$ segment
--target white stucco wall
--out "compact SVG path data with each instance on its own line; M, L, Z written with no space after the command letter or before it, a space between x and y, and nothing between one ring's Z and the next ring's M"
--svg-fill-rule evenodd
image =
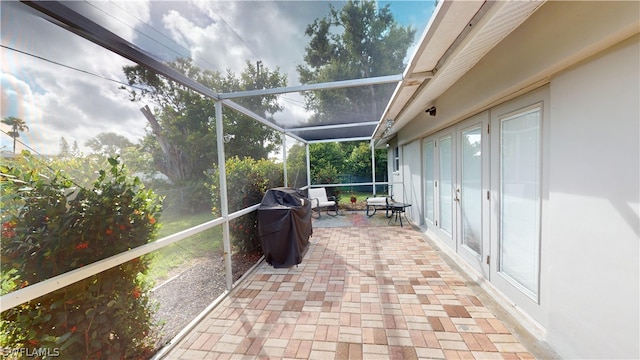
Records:
M422 175L420 139L439 130L547 84L550 92L550 111L545 143L548 156L543 177L548 192L543 213L542 261L544 310L546 339L563 358L640 358L640 50L638 30L640 2L552 2L546 4L517 30L500 44L437 100L438 116L432 117L422 114L400 131L397 140L403 150L403 170L396 179L404 181L403 194L419 188ZM422 200L415 200L412 211L422 213ZM422 223L422 218L413 218L416 223Z
M406 215L413 223L420 224L422 219L422 188L421 184L422 178L420 170L421 168L420 143L418 140L403 146L402 152L404 155L403 167L402 168L403 172L404 184L403 202L413 204L407 211Z
M639 301L640 175L640 45L636 37L553 78L551 82L549 192L548 210L549 226L543 245L549 259L549 310L548 342L565 358L639 358L640 326Z

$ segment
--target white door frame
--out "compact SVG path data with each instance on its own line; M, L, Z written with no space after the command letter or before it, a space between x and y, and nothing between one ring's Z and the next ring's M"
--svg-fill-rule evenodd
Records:
M548 149L549 129L548 121L549 117L549 94L548 87L543 87L523 96L497 106L490 110L491 142L491 241L491 257L490 272L492 284L512 301L543 326L547 326L544 309L546 305L542 274L544 226L545 203L544 199L548 198L547 168L549 161ZM532 292L512 278L503 270L501 262L502 221L501 216L501 185L502 178L501 171L501 147L503 122L511 118L517 117L528 112L539 110L540 127L539 132L539 162L537 170L539 174L539 192L537 214L537 257L535 261L537 281L536 289Z
M490 278L490 200L488 195L490 187L490 168L489 155L490 151L489 136L489 112L485 111L455 125L456 143L456 191L458 200L456 204L457 219L456 224L457 228L456 233L457 252L462 258L485 278ZM479 188L474 190L473 199L467 198L466 202L473 201L478 203L468 205L469 209L475 207L475 211L480 213L480 218L475 220L475 227L480 227L480 232L475 236L479 236L479 248L477 252L470 247L464 244L464 230L466 215L464 211L466 194L463 187L464 153L465 131L477 131L480 138L481 163Z

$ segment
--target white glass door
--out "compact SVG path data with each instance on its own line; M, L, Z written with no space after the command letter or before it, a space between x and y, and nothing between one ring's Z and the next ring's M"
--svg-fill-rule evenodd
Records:
M437 200L436 205L438 217L438 227L439 237L447 242L450 247L456 249L455 234L455 222L454 199L456 199L455 186L455 170L454 143L455 139L452 131L445 131L438 136L436 142L436 161L437 175L439 179L436 188L436 194Z
M424 217L425 225L448 246L455 249L456 245L454 238L456 230L455 221L456 216L454 203L455 195L455 138L453 129L447 129L423 140L423 171Z
M489 268L487 258L489 251L488 222L489 206L487 194L488 188L488 163L487 159L488 149L487 139L488 123L488 114L485 112L461 123L456 127L457 149L456 197L457 225L458 229L457 234L458 252L469 264L486 277L489 277Z
M425 223L430 230L436 227L436 189L435 144L435 140L431 139L423 141L424 161L424 209L425 207L424 216Z
M457 125L439 132L423 140L424 168L424 189L425 223L444 243L455 251L485 277L489 277L488 255L490 250L489 233L489 200L487 196L489 189L489 162L487 157L489 152L487 131L489 119L488 112L484 112Z

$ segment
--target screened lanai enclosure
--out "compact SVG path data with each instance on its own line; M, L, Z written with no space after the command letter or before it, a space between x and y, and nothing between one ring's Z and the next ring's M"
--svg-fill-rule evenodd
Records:
M372 135L386 123L380 118L400 82L412 47L428 21L435 4L428 2L355 3L351 2L227 1L2 1L1 6L2 100L1 116L2 186L2 347L42 347L59 350L94 347L102 355L101 336L111 340L110 351L124 354L126 336L138 345L136 356L149 356L228 292L257 261L255 218L262 195L267 188L356 187L370 194L391 192L385 161L377 165ZM350 143L368 148L359 167L369 167L368 178L328 175L313 166L312 147L333 143ZM138 324L124 328L109 324L126 320ZM188 284L181 279L191 271ZM367 31L380 31L375 37Z

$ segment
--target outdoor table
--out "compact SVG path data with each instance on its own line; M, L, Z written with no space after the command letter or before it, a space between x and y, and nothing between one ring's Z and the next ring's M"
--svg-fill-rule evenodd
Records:
M390 202L388 205L388 209L391 210L391 216L388 224L390 224L393 217L395 214L395 221L393 222L397 222L399 217L400 221L401 227L403 227L402 218L403 213L406 219L406 211L405 213L406 208L410 207L412 205L411 204L396 202Z

